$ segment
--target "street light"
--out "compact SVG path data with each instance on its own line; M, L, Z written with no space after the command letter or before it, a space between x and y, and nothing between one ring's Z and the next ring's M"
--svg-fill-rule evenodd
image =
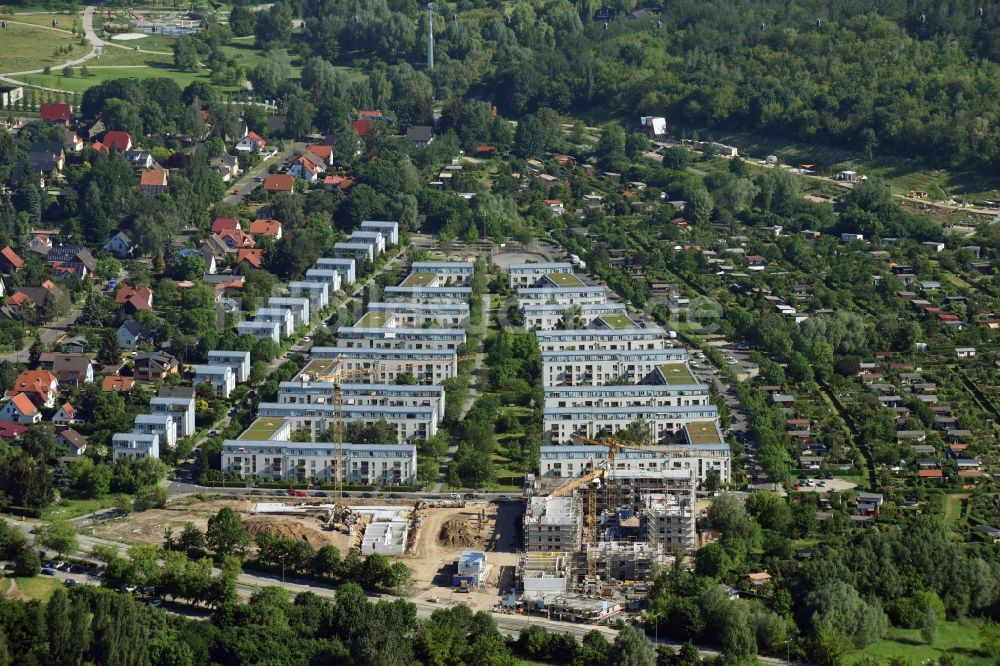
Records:
M785 642L786 648L786 666L790 666L790 646L791 638L787 638Z
M286 552L278 556L281 561L282 567L282 584L286 583L285 582L285 559L290 553Z

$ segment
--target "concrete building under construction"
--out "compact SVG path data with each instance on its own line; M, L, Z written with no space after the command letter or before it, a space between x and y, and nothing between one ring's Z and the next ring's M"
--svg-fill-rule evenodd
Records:
M529 552L545 552L569 550L576 550L580 547L583 523L580 498L575 496L557 497L542 497L536 496L530 498L527 504L524 521L525 550Z

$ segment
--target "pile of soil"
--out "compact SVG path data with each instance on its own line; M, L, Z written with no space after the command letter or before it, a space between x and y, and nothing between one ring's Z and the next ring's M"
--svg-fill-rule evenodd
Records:
M439 538L440 544L450 547L473 547L481 545L482 539L477 530L475 520L462 517L450 519L443 524L440 533Z
M305 541L315 547L327 545L330 541L324 533L317 529L294 520L259 516L255 516L243 520L244 525L253 538L262 531L269 531L278 537Z

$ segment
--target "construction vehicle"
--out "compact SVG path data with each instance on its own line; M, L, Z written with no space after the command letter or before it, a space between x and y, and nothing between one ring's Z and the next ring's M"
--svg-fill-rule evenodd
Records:
M343 500L343 480L345 472L344 468L345 464L343 446L344 433L343 404L343 397L341 385L345 380L358 377L368 377L386 370L397 370L415 367L422 364L418 363L394 363L390 364L376 364L369 368L365 368L349 370L337 368L331 372L316 374L316 381L334 382L333 400L334 414L332 433L332 438L334 446L334 456L336 468L334 475L334 499ZM456 356L456 363L476 359L475 355ZM338 362L343 359L337 357Z

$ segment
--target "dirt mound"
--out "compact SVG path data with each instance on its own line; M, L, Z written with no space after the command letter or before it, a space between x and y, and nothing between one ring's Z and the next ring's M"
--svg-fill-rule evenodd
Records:
M269 531L277 537L306 541L316 548L330 543L330 539L320 530L294 520L268 517L255 516L243 520L244 524L251 536L254 537L262 531Z
M475 519L471 520L464 517L457 517L449 520L443 523L439 536L439 540L441 544L449 547L473 547L482 544L482 538L477 529Z

